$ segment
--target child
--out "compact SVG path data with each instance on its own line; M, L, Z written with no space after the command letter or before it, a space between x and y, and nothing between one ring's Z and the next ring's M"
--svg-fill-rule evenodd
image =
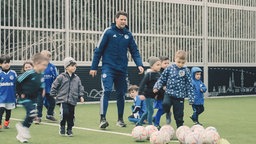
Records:
M160 89L158 96L157 96L155 101L154 104L154 108L159 110L157 111L156 115L153 118L154 125L160 129L160 121L161 117L164 113L164 111L162 105L164 93L164 91L165 85L164 87ZM170 62L169 63L169 58L165 56L161 56L160 58L161 62L161 68L160 73L161 73L166 69L164 68L168 67Z
M146 106L146 110L144 114L143 114L141 118L137 123L136 125L142 125L143 121L147 118L148 124L151 125L152 125L152 121L153 111L154 113L153 105L155 98L157 94L153 93L153 91L152 90L155 83L160 76L160 74L159 72L161 68L161 62L159 58L157 57L150 57L148 61L149 61L150 69L145 75L140 84L139 90L139 94L142 95L143 95L147 98L145 100Z
M19 134L15 137L21 142L27 142L31 137L29 130L34 118L37 116L37 110L36 106L37 98L38 94L43 92L44 86L44 78L42 73L43 73L47 66L49 61L48 58L45 57L39 53L38 53L33 56L32 60L34 65L34 69L27 71L20 76L18 77L17 82L16 90L21 99L19 102L23 105L26 110L26 116L23 122L21 123L17 123L16 126L18 133Z
M179 127L183 125L184 121L183 122L184 110L184 98L188 96L190 104L194 103L193 90L191 76L188 68L184 66L186 61L186 52L182 50L180 50L176 52L175 57L175 64L172 65L166 68L159 79L157 81L154 86L153 92L157 93L163 86L167 86L166 87L165 93L163 101L163 108L165 113L166 111L166 118L167 124L170 124L170 113L167 112L169 112L171 107L173 106L173 112L176 123L176 126Z
M198 67L193 67L191 71L192 81L194 89L194 102L192 106L193 111L193 115L190 117L195 124L203 125L199 122L198 118L200 114L204 111L204 99L203 92L204 94L207 90L206 86L204 84L201 80L201 76L202 70Z
M16 97L15 88L15 84L17 76L16 72L10 69L10 63L11 57L6 55L7 56L2 56L2 69L0 72L0 129L2 129L2 117L4 112L6 113L5 118L4 124L4 128L7 129L9 128L10 119L11 115L11 110L15 108Z
M38 116L35 120L34 123L36 124L40 124L42 116L43 105L45 102L46 109L47 107L47 112L46 119L54 122L58 120L54 117L55 102L56 104L54 97L52 97L50 96L50 92L52 84L58 75L58 73L57 69L53 63L49 62L47 67L45 71L44 70L45 88L44 92L42 95L38 95L38 101L37 106L38 112ZM48 58L50 61L51 57L51 52L46 50L43 50L42 52L41 50L41 54Z
M83 101L84 103L83 95L84 97L84 87L82 86L80 78L75 74L76 68L76 62L72 57L68 57L64 59L64 67L66 71L58 76L53 83L52 86L50 93L51 96L56 96L56 102L60 107L61 118L60 125L60 129L59 134L63 136L64 134L65 136L65 126L67 122L67 130L66 134L67 136L71 136L73 135L72 128L74 125L74 117L75 107L77 103L78 97L82 103Z
M33 63L30 61L26 61L25 63L24 61L21 71L21 73L23 73L29 70L33 69Z
M138 96L138 91L139 87L135 85L131 85L128 89L129 95L134 100L134 104L132 106L132 115L128 117L128 119L130 122L134 122L136 124L140 119L143 114L146 110L146 106L144 100L141 100L139 94Z

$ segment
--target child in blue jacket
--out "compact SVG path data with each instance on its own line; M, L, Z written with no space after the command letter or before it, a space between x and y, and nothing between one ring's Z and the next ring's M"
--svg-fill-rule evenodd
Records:
M207 90L206 86L205 85L201 80L201 76L202 70L198 67L193 67L191 71L192 81L193 86L194 90L194 104L192 104L193 113L194 114L190 117L195 124L198 124L203 125L199 122L198 118L200 114L204 111L204 97L203 92L204 94Z
M129 95L132 99L133 97L134 103L131 108L132 110L132 115L129 116L128 119L130 122L137 123L140 119L143 114L146 110L146 105L144 101L145 100L142 100L138 94L139 87L136 85L131 85L128 90L129 94Z

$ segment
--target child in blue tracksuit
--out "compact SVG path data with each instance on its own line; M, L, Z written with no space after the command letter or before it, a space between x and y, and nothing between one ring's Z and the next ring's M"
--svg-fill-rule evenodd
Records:
M201 80L201 76L202 70L198 67L193 67L191 71L192 80L194 91L194 102L192 106L193 111L193 115L190 117L195 124L199 124L201 125L203 124L199 123L199 116L204 110L204 97L203 92L204 94L207 90L206 86L205 85Z
M163 103L163 107L164 111L166 114L166 120L167 124L170 124L170 109L173 105L173 112L176 123L176 126L179 127L183 125L184 121L183 119L184 115L184 99L185 97L189 97L189 104L193 104L194 100L193 89L192 81L190 72L188 68L184 66L186 61L186 52L182 50L180 50L176 52L175 57L175 64L173 64L165 69L161 76L157 81L154 86L153 90L156 94L163 86L167 86L166 87Z
M161 68L161 62L159 58L157 57L150 57L148 60L150 67L149 71L144 75L144 77L141 82L139 88L139 95L143 95L146 99L145 100L146 106L146 110L139 121L138 121L136 125L142 125L144 121L145 120L147 119L148 124L151 125L152 125L152 120L154 111L153 104L155 100L155 99L159 93L153 93L153 87L156 81L157 81L161 74L159 73Z
M128 119L130 122L137 123L140 119L143 114L146 110L146 105L144 101L145 100L141 100L139 94L138 96L138 91L139 87L135 85L131 85L128 89L129 95L134 100L134 104L132 106L132 115L129 116Z
M164 93L164 89L167 87L163 86L165 87L161 89L160 92L161 94L157 96L155 101L154 104L154 108L159 110L157 112L156 114L153 118L154 125L159 128L160 128L160 121L161 117L164 113L164 111L162 105ZM160 56L162 57L159 57L161 61L161 68L160 73L161 73L166 69L164 68L168 67L170 62L169 63L169 58L165 56Z
M16 89L18 95L19 95L20 99L19 103L23 105L26 111L26 116L23 122L22 123L18 123L16 124L16 128L19 134L15 137L21 142L27 142L31 137L29 130L34 118L37 116L37 98L40 93L41 95L44 88L44 77L43 73L47 66L49 61L49 59L39 53L38 53L33 56L32 60L34 65L34 69L27 71L21 75L17 78Z
M127 71L128 59L127 55L128 51L129 51L141 74L144 72L142 60L132 33L128 30L127 21L128 14L122 11L118 11L115 17L115 22L109 28L105 29L95 50L90 72L89 72L92 77L96 76L99 63L102 57L102 72L101 79L102 83L103 95L100 100L100 123L99 127L102 129L108 128L109 124L106 118L107 111L108 107L108 102L112 91L113 85L114 85L117 96L117 100L118 118L116 125L120 127L127 127L123 119L125 100L125 95L127 92Z
M38 115L34 122L36 123L34 124L38 124L41 122L43 106L44 102L45 104L46 109L47 107L47 112L46 119L52 121L57 121L57 120L54 116L54 111L56 103L54 98L50 96L50 92L52 84L57 77L58 76L58 72L56 66L50 62L49 62L47 67L44 72L45 88L43 94L44 95L39 94L38 99L37 110L38 108ZM46 50L42 50L44 51L41 51L41 54L48 58L50 61L51 57L51 52Z
M15 108L16 98L15 88L15 84L17 76L16 72L10 69L10 63L11 57L6 55L7 56L2 56L1 59L0 63L2 64L2 70L0 70L0 129L2 129L2 117L4 112L6 113L5 118L4 124L4 128L7 129L9 128L10 119L11 115L11 110Z

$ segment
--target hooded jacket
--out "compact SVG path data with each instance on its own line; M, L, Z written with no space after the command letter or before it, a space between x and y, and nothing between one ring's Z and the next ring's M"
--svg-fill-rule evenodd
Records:
M91 67L91 70L96 70L98 69L98 65L101 58L102 56L102 70L107 71L114 71L112 70L118 71L123 73L127 73L127 68L128 62L127 51L129 50L130 53L137 66L143 66L141 58L136 44L134 38L132 34L129 30L127 25L124 29L119 29L117 28L115 23L113 23L110 28L105 29L105 30L102 35L97 46L94 51L94 55Z
M78 100L80 97L84 96L84 87L82 86L80 78L75 74L73 74L70 77L68 73L62 73L56 78L52 85L51 91L50 94L52 96L56 96L56 102L57 104L64 103L68 103L72 105L76 105Z
M204 97L203 92L204 94L207 90L206 86L205 85L201 80L197 80L195 77L196 72L202 72L202 70L198 67L193 67L191 71L192 80L194 92L194 105L203 105L204 103Z
M179 68L176 64L173 64L165 69L161 76L157 81L154 86L154 89L158 89L159 90L164 86L166 86L166 89L165 94L172 97L179 98L183 98L187 97L189 98L189 102L192 103L194 102L193 88L191 76L189 69L186 67Z

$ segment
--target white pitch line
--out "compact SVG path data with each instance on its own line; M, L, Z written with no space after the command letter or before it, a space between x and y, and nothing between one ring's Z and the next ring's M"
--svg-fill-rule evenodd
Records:
M101 130L93 129L89 128L79 127L74 126L73 128L81 130L90 131L104 133L113 134L125 136L129 136L130 138L131 134L127 133L124 133L112 131ZM59 127L59 126L58 124L43 122L40 123L42 124L52 126L54 126ZM13 120L18 121L22 121L22 119L10 118ZM175 140L172 140L172 142L178 142L180 141Z

